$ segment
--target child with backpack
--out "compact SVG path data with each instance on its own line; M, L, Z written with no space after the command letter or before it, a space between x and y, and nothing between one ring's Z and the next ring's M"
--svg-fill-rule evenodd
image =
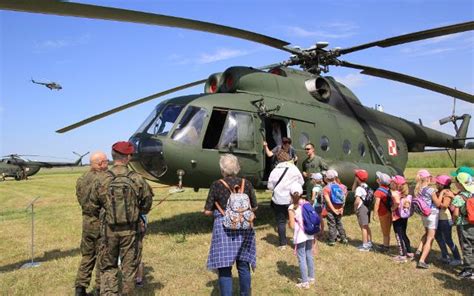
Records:
M472 176L465 172L457 173L455 186L460 191L453 199L452 204L455 208L453 215L455 216L457 225L461 230L461 246L463 251L464 263L464 267L458 275L460 278L469 279L474 279L474 185Z
M425 234L422 236L421 241L416 253L421 255L417 264L417 268L426 269L430 266L425 262L429 254L438 224L439 212L439 207L441 203L441 199L436 194L436 190L428 186L430 185L431 179L431 174L425 169L423 169L418 171L415 179L416 183L414 194L416 199L422 199L431 210L428 216L422 215L422 221L425 228Z
M399 256L394 257L394 261L401 263L407 262L407 258L412 258L415 256L411 251L410 241L407 235L407 227L408 219L411 215L411 205L412 197L408 193L408 186L404 177L396 174L392 179L390 186L392 202L391 213L392 211L392 222L399 251Z
M440 175L435 178L437 189L437 195L441 200L438 227L435 234L435 238L441 250L441 260L442 262L451 266L457 266L462 263L459 251L452 239L452 226L453 224L451 212L449 207L454 196L450 189L451 181L451 177L444 175ZM450 260L447 248L448 245L453 255L453 260Z
M390 244L390 233L391 225L392 221L390 213L391 209L391 200L389 186L391 182L391 177L384 173L377 171L376 174L377 178L376 180L379 185L379 187L375 190L374 195L375 199L374 210L378 215L374 215L374 220L378 219L379 220L383 237L383 245L381 248L381 252L388 252Z
M311 182L313 186L312 192L311 195L311 201L318 215L321 217L324 205L323 192L324 183L323 181L323 177L321 173L312 173L311 176ZM320 228L321 228L319 235L322 235L324 232L324 221L325 220L321 219L321 224Z
M338 175L335 170L330 169L326 173L326 177L327 185L323 189L323 195L327 210L327 219L329 232L328 245L330 246L334 246L336 241L337 235L340 234L341 243L346 244L348 243L345 230L342 223L342 218L346 194L347 194L347 188L341 186L342 184L337 183L336 179Z
M289 227L294 230L293 243L294 241L296 256L297 254L301 275L301 282L296 285L296 287L304 289L309 289L310 285L315 282L313 253L312 248L313 248L314 236L319 230L319 218L311 204L302 197L303 190L301 185L297 183L293 183L290 187L290 193L292 200L292 204L288 207L289 223Z
M356 214L358 221L362 234L362 245L356 248L360 251L370 251L373 245L372 242L372 237L371 230L369 226L370 220L370 212L374 197L372 189L370 189L366 183L368 176L368 171L361 169L357 169L359 170L355 170L355 176L353 185L352 189L355 193L354 211Z

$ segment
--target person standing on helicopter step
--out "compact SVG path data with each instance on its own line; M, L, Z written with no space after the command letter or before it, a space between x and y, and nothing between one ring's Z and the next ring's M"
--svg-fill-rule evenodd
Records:
M93 203L90 197L95 180L105 177L105 172L107 169L108 163L107 156L102 151L93 153L90 157L90 171L86 172L77 180L76 187L76 195L79 203L82 209L82 226L81 253L82 257L75 281L75 295L80 296L87 295L86 290L89 285L94 267L98 263L97 256L99 248L100 226L100 208L98 204ZM100 288L100 272L99 267L96 270L96 289Z
M276 156L280 150L282 150L289 154L290 158L290 161L291 159L295 165L298 160L298 158L296 154L296 151L291 144L292 143L291 139L287 137L283 137L282 140L282 145L279 145L270 150L266 141L263 141L263 144L266 155L273 158L273 163L272 168L274 168L278 163L278 159L277 161Z
M129 142L124 141L115 143L112 147L113 166L107 171L105 179L100 182L95 186L94 194L105 211L104 226L104 237L100 249L101 287L101 295L119 295L118 262L119 256L121 260L121 270L123 291L121 295L133 295L136 282L136 277L141 253L139 243L139 216L147 214L151 209L153 198L153 193L151 188L141 175L129 169L127 165L134 151L134 146Z
M305 151L307 158L303 161L302 166L302 173L305 180L305 187L307 199L310 200L312 189L314 185L311 181L311 174L316 173L320 173L328 169L328 165L321 156L316 155L315 146L311 143L307 143L305 146Z

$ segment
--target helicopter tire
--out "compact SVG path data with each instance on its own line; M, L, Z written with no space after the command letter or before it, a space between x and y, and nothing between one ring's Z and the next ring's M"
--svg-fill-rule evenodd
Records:
M15 179L15 180L19 181L22 180L22 174L18 172L17 174L16 172Z

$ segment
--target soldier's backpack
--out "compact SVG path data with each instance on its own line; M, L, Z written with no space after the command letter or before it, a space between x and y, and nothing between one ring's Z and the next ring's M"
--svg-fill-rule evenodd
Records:
M332 204L335 205L343 205L345 201L345 196L344 192L341 187L338 184L334 183L330 185L330 199Z
M320 232L320 223L321 223L319 215L316 213L315 208L308 202L306 201L299 205L302 206L303 229L306 234L308 235L312 235L316 234Z
M255 219L255 215L251 209L250 199L248 195L244 193L245 179L242 178L241 185L236 185L232 190L230 187L223 179L218 180L228 189L231 193L227 202L225 213L217 202L215 204L219 211L224 216L223 223L224 227L228 229L236 230L243 229L251 229L253 226L253 220Z
M108 225L113 226L123 226L127 225L132 226L138 222L139 216L139 208L138 201L139 187L131 177L134 173L132 170L125 175L123 174L115 175L112 171L108 171L112 178L107 189L107 202L105 206L105 218Z

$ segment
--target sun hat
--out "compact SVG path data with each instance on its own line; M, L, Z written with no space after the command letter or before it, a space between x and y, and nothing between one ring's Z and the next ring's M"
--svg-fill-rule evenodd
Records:
M379 179L380 184L385 185L389 185L391 181L391 177L388 175L379 171L377 171L376 174L378 181Z
M426 178L431 177L431 173L427 170L426 169L422 169L417 172L417 176L419 176L421 178Z
M338 175L337 171L336 171L332 169L328 170L326 172L326 178L330 179L334 179L339 176Z
M469 174L472 178L474 175L474 170L471 168L466 166L462 166L457 169L457 170L450 173L451 176L455 177L461 172Z
M446 175L439 175L435 178L435 182L441 185L445 186L449 186L451 184L452 180L450 176Z
M474 193L474 186L472 178L472 176L467 173L462 172L457 174L456 180L463 186L465 190L469 191L470 193Z

